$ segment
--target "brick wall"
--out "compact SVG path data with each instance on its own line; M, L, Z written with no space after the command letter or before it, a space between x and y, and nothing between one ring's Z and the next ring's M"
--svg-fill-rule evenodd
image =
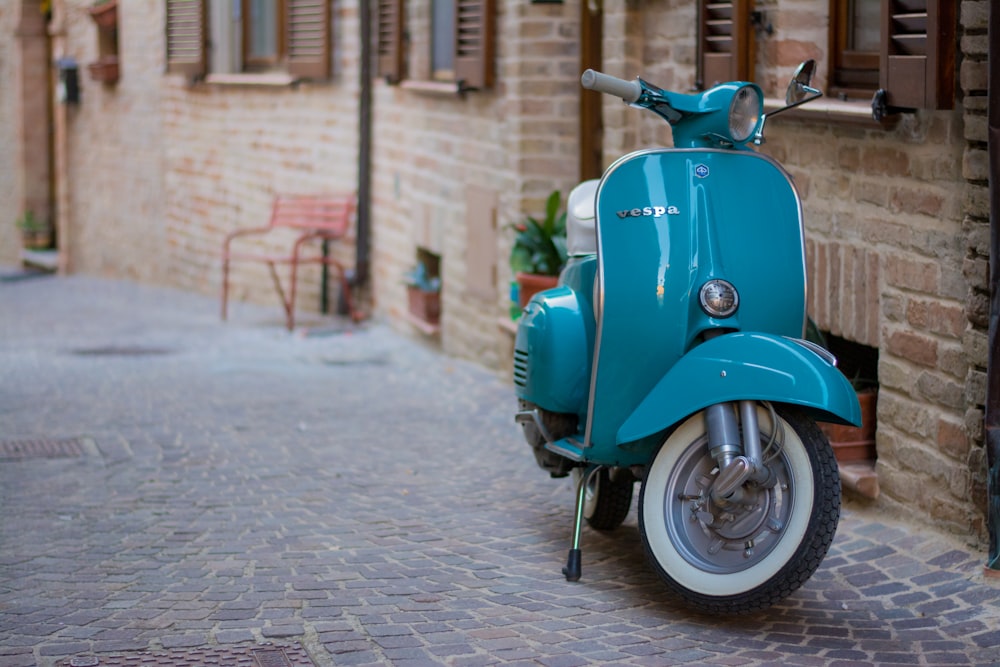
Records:
M982 507L986 497L986 478L987 464L983 429L988 341L987 337L989 310L989 254L990 238L987 136L987 30L990 4L989 0L964 0L960 6L962 63L959 77L963 101L963 135L965 142L962 165L962 173L967 182L963 192L963 225L966 241L963 275L967 282L965 309L969 324L962 338L962 349L969 367L964 385L965 429L951 428L939 434L939 443L956 461L965 463L969 472L969 495L976 507Z
M274 195L281 193L346 192L356 191L358 14L353 3L333 3L333 29L334 75L331 82L285 86L258 86L200 83L192 86L182 76L162 75L165 190L164 231L175 269L172 281L181 287L218 295L221 284L219 257L224 236L233 230L266 224ZM279 305L279 299L265 265L235 261L231 268L231 299ZM319 310L321 286L319 266L309 266L300 271L297 307L306 312ZM349 239L332 247L333 255L348 267L354 266L353 240ZM288 249L288 237L275 236L272 249ZM329 308L335 309L337 290L331 286ZM287 285L287 268L279 267L279 274Z
M408 330L403 274L415 263L419 248L441 257L443 314L440 340L443 350L499 368L507 363L506 335L498 326L498 319L506 312L510 274L507 260L512 236L503 227L528 215L541 213L546 196L556 187L566 195L577 173L578 56L576 43L579 2L572 1L559 5L536 5L510 0L498 3L497 34L503 36L498 45L497 84L492 90L459 94L418 90L410 84L428 79L429 26L425 3L407 3L409 82L392 86L378 83L375 93L374 187L375 285L379 309L404 330ZM485 260L495 265L486 290L470 284L472 274L482 274L470 262ZM476 207L494 201L496 210L485 215ZM494 230L476 229L485 224Z
M18 103L20 97L18 41L13 38L20 15L19 8L10 2L0 3L0 81L0 90L5 91L0 97L0 201L11 203L0 208L0 264L13 265L19 262L20 238L14 223L20 213L17 206L22 188L20 164L20 138L19 134L20 114Z
M0 90L5 91L0 101L0 199L5 205L0 213L0 263L14 265L20 262L21 239L15 221L28 210L40 221L50 222L52 218L50 190L49 118L47 83L49 65L47 27L38 0L19 0L5 3L0 8L0 35L4 36L0 49Z
M786 164L800 188L807 222L811 312L823 328L880 350L879 474L884 494L878 503L971 535L983 536L984 472L981 426L984 376L988 219L985 178L985 0L964 0L961 5L962 92L960 109L903 115L891 129L806 114L773 120L765 150ZM67 110L67 200L72 270L157 282L217 295L220 241L229 230L264 221L274 192L355 189L357 167L358 1L334 1L335 78L330 83L272 87L195 84L164 73L162 0L128 0L120 4L122 78L114 87L96 84L81 69L82 103ZM497 326L507 307L509 234L502 227L539 211L553 187L567 193L577 174L578 55L577 47L579 0L550 5L498 0L497 84L492 90L457 95L376 82L374 93L372 303L374 314L409 332L402 275L425 250L441 260L444 311L439 342L445 351L497 367L505 365L510 336ZM606 0L604 70L621 77L641 76L681 91L695 83L694 4L680 0ZM759 1L774 32L757 40L756 76L769 96L779 98L797 60L813 55L825 72L825 0ZM667 124L606 98L604 105L606 163L629 150L671 141ZM86 12L90 0L58 0L65 6L64 47L84 67L98 54L96 29ZM426 81L429 26L426 1L408 6L410 83ZM0 197L21 188L11 162L13 114L6 94L0 102ZM277 304L268 275L261 266L245 266L234 272L234 297ZM300 307L316 310L319 288L317 274L304 275ZM6 91L11 80L11 40L0 39L0 83ZM0 262L10 255L10 226L0 217ZM10 2L0 6L0 36L11 32ZM353 246L346 242L335 251L353 266Z
M985 137L985 1L962 2L962 86L968 108L901 115L889 130L850 114L779 116L769 124L764 152L777 158L793 174L802 198L808 238L809 311L821 327L841 337L879 349L878 472L883 495L878 503L967 535L984 538L984 462L980 431L985 343L987 223ZM695 83L694 12L691 3L669 2L651 4L623 1L606 3L605 69L626 79L637 75L674 90L687 90ZM770 98L781 98L795 64L808 56L818 61L817 85L825 86L827 38L827 0L778 0L757 3L773 33L757 32L755 78ZM642 115L609 98L604 104L607 162L629 149L670 142L663 123L650 114Z
M59 186L65 189L65 216L69 238L62 241L69 250L69 269L73 271L153 282L169 282L170 270L163 221L165 207L163 186L161 89L163 68L162 29L162 2L139 0L118 3L120 80L112 86L91 79L86 66L98 57L98 31L87 10L92 3L86 0L63 0L64 53L79 63L80 104L66 106L66 178Z
M85 67L97 57L97 31L86 11L90 0L66 0L66 51L81 63L81 104L69 110L67 131L70 270L167 284L214 295L220 290L220 251L224 234L238 227L262 225L268 218L272 196L278 192L356 190L357 7L335 4L333 40L338 57L334 82L313 85L261 87L205 84L191 85L181 77L165 74L162 0L129 0L119 5L121 79L113 86L91 81ZM233 272L233 298L278 304L278 300L265 267L238 263ZM315 311L319 302L319 268L309 267L301 276L300 306ZM349 243L334 250L347 265L354 264L353 249Z

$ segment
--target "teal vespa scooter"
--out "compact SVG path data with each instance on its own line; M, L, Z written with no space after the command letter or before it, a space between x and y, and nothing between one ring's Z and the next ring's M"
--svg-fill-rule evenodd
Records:
M745 613L765 608L787 597L814 573L832 542L840 515L840 483L832 448L815 421L860 424L857 397L830 353L803 338L806 322L806 274L801 203L791 177L773 160L749 148L763 141L763 92L754 83L729 83L692 95L666 92L640 79L627 81L589 70L582 76L583 87L622 98L633 106L654 112L672 125L674 148L636 151L617 160L599 180L578 185L568 198L568 261L557 287L535 295L522 313L515 340L514 379L520 407L517 417L541 467L555 477L578 476L573 543L564 573L571 582L581 577L580 533L583 521L599 531L617 528L629 513L635 481L640 482L639 526L647 556L666 584L695 608L712 613ZM806 61L794 75L782 111L822 95L808 85L814 64Z

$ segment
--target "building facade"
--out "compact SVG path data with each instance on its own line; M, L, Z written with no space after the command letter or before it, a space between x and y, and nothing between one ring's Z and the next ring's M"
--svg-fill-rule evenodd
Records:
M114 27L101 27L91 0L11 0L0 9L0 118L0 197L11 204L0 211L0 263L22 259L15 221L26 209L53 223L56 263L60 270L122 277L218 295L222 238L238 227L261 225L276 192L356 191L367 167L368 280L359 288L372 315L441 346L444 351L503 369L510 353L508 225L540 211L551 190L567 191L631 149L671 143L669 126L615 101L579 90L579 73L588 66L628 79L638 75L665 88L688 91L729 77L757 81L776 106L798 61L814 57L825 100L774 119L762 150L780 160L793 175L802 197L808 235L810 313L819 326L864 361L879 386L876 472L881 505L979 541L986 538L986 458L982 425L987 358L989 221L986 113L988 0L926 1L919 21L901 3L828 0L742 0L709 4L686 0L488 0L457 2L422 0L275 0L271 2L206 0L115 0ZM414 327L408 316L404 275L420 261L441 280L442 316L438 327ZM276 300L266 268L236 265L232 296L266 303ZM303 274L299 308L316 310L320 301L320 273ZM372 47L371 75L362 77L362 32L367 25ZM350 267L357 259L353 238L332 249ZM370 149L360 140L365 96L369 96ZM881 88L885 118L872 120L872 92ZM118 75L110 78L90 66L113 62ZM75 63L79 100L66 86Z

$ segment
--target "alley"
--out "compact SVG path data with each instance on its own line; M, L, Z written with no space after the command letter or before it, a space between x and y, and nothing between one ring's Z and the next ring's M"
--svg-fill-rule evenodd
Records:
M346 665L775 665L1000 665L1000 580L983 577L984 554L954 538L874 512L857 501L848 503L833 549L813 579L776 609L750 617L731 619L694 616L665 591L645 563L634 515L614 534L584 533L584 574L580 583L566 583L560 572L570 540L572 495L569 480L551 480L538 469L512 418L515 402L507 379L378 324L304 317L302 330L285 332L279 307L236 306L228 323L219 322L216 300L182 292L86 277L41 277L0 282L0 663L3 667L161 664Z

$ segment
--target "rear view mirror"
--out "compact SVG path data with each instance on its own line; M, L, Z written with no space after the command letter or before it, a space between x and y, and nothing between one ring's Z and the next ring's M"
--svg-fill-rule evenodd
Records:
M795 71L786 91L785 106L766 114L753 142L759 145L764 142L763 131L764 123L772 116L820 97L824 94L819 90L810 86L811 80L815 72L815 60L809 59L802 62Z
M809 59L800 64L796 70L787 88L785 100L786 108L797 106L823 95L820 91L810 86L811 80L815 72L815 60Z

